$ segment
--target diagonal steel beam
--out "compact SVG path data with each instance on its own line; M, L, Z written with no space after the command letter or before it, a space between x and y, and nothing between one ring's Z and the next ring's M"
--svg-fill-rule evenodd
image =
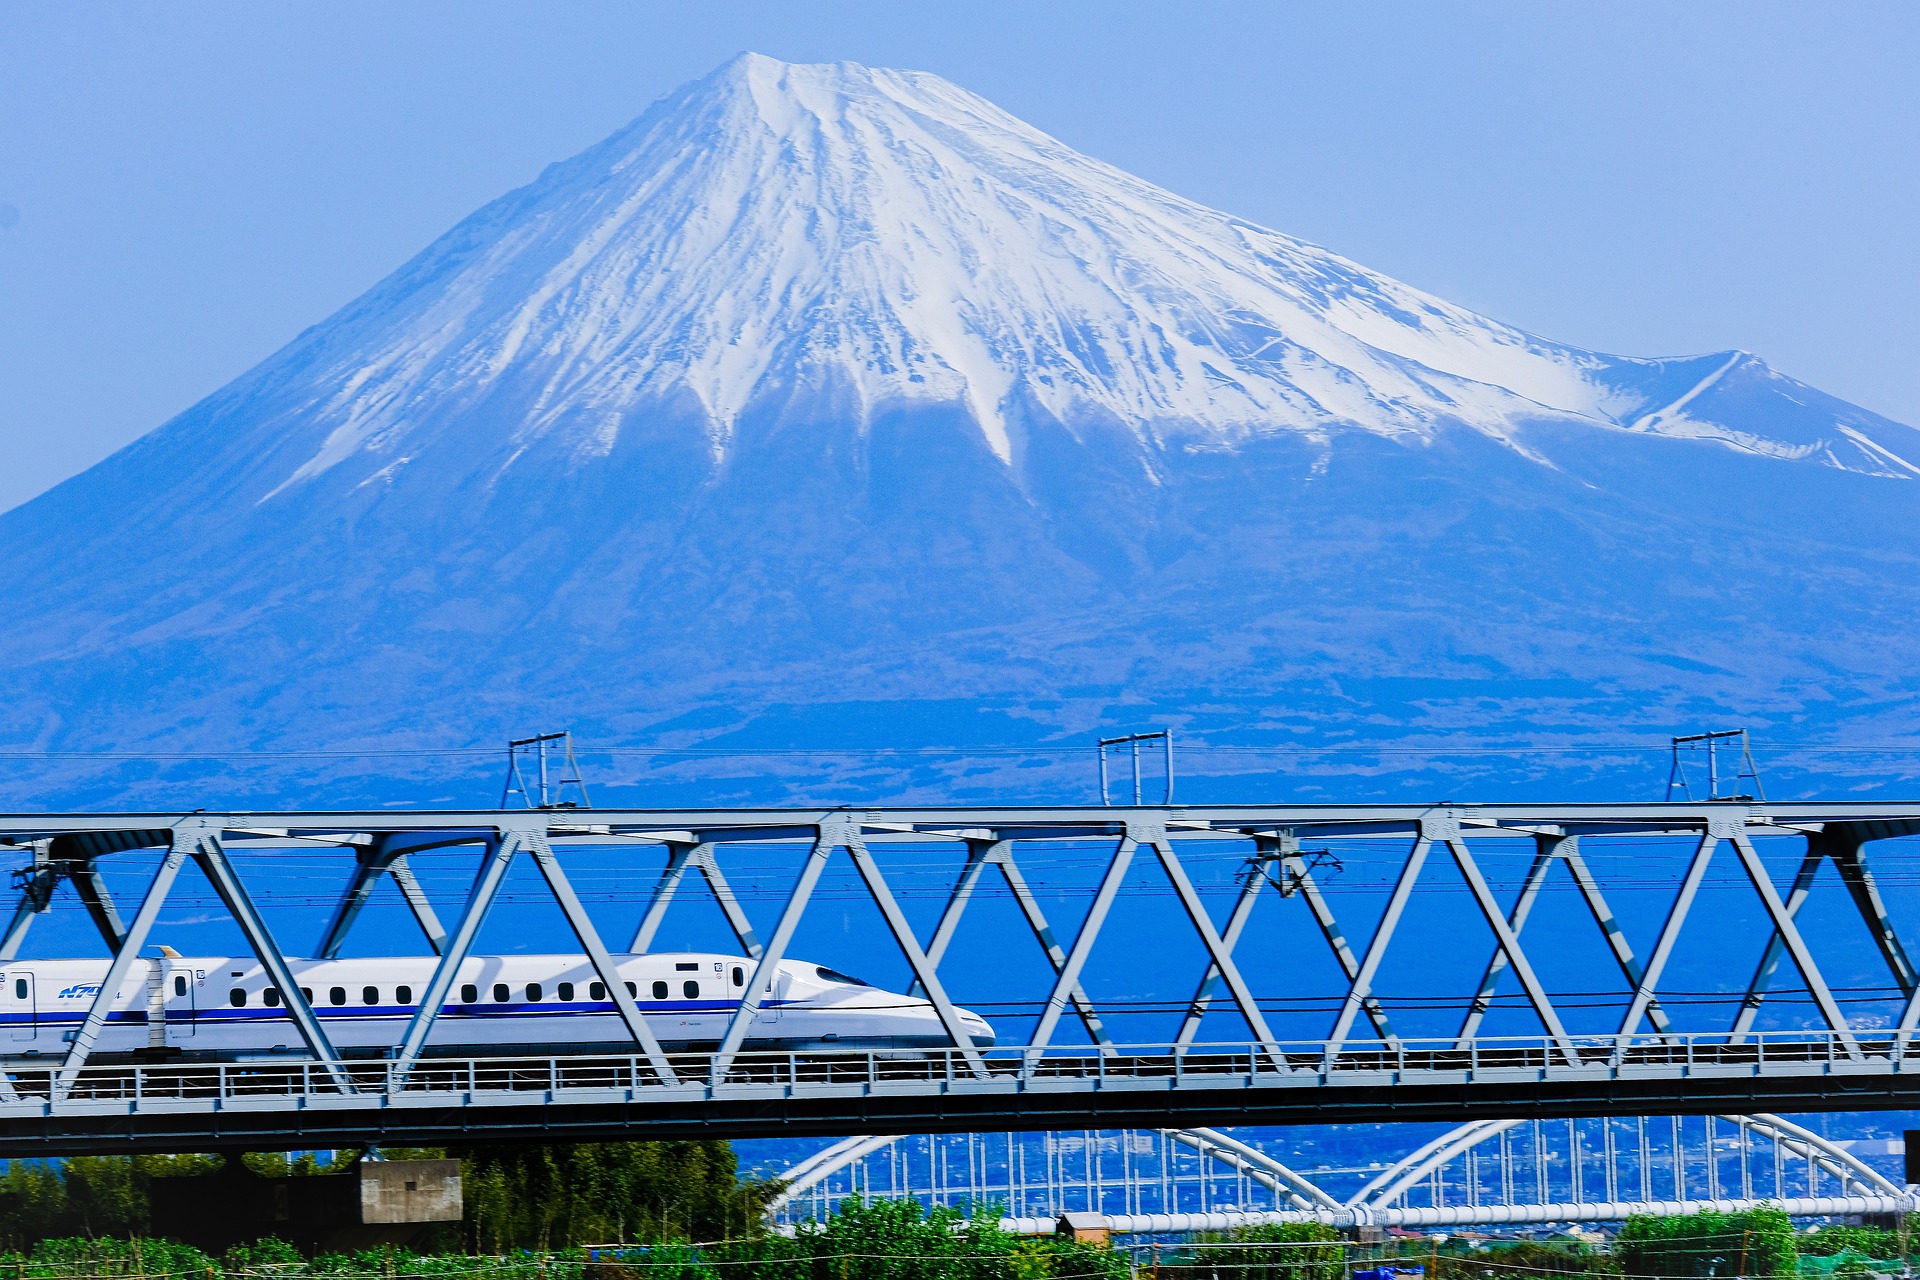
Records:
M101 936L110 949L117 949L126 936L126 931L94 859L90 857L68 862L64 872Z
M1261 886L1266 880L1266 868L1269 863L1283 862L1287 852L1298 843L1289 835L1281 837L1255 837L1256 853L1221 937L1228 951L1234 950L1251 915ZM1174 1042L1175 1050L1183 1050L1191 1044L1208 1009L1220 979L1219 967L1210 963L1190 1003Z
M1344 976L1351 983L1359 972L1359 963L1345 937L1329 904L1312 876L1306 860L1296 854L1283 863L1284 883L1298 891L1306 903ZM1380 1040L1398 1042L1384 1009L1377 999L1370 995L1363 998L1362 1005Z
M669 858L655 887L628 949L628 954L641 955L648 953L665 915L689 868L698 844L676 843L668 844Z
M1517 936L1524 927L1539 893L1553 864L1561 837L1536 836L1536 851L1507 920L1509 929ZM1464 1049L1472 1041L1491 1006L1501 977L1508 966L1506 954L1497 942L1456 1040L1456 1047Z
M385 833L375 836L370 844L355 846L355 869L351 881L339 900L315 952L317 959L336 959L348 933L383 875L391 875L418 926L436 956L444 949L446 933L406 859L410 853L465 842L437 837L409 836L403 833Z
M1286 1071L1287 1063L1248 985L1245 981L1179 859L1162 825L1156 823L1142 835L1147 836L1185 911L1208 953L1213 965L1220 973L1255 1038L1277 1067Z
M953 938L962 915L988 866L997 867L1057 978L1067 959L1038 901L1028 885L1015 859L1013 841L999 838L967 839L969 854L942 913L927 952L930 962L937 968ZM1077 983L1068 994L1089 1036L1103 1056L1113 1056L1117 1053L1091 1000ZM917 981L908 988L908 994L923 993Z
M699 870L746 956L758 959L761 947L750 921L718 864L714 844L705 840L692 843L668 841L669 858L628 949L630 954L647 954L668 909L689 870Z
M545 830L536 828L522 833L519 840L531 853L540 872L628 1030L661 1081L667 1084L680 1083L661 1045L627 988L590 918L553 853Z
M50 859L51 838L31 842L32 862L20 872L20 892L13 915L0 939L0 961L10 961L15 958L34 919L48 910L60 877L57 867ZM117 949L110 942L109 950Z
M189 852L215 890L273 984L280 990L287 1015L292 1019L308 1049L340 1092L348 1095L358 1091L321 1026L288 963L231 864L215 827L202 827Z
M1729 1035L1729 1043L1741 1041L1751 1029L1784 954L1784 943L1777 929L1771 934L1747 988ZM1807 847L1784 905L1788 916L1795 919L1808 899L1819 869L1828 852L1828 846L1818 834L1808 836Z
M1897 1050L1904 1053L1904 1041L1920 1019L1920 980L1894 928L1876 881L1866 863L1863 841L1822 831L1808 836L1808 848L1785 904L1786 917L1795 920L1808 895L1822 858L1832 860L1858 912L1906 1002L1897 1030ZM1749 1031L1787 944L1777 929L1771 936L1740 1011L1730 1039L1736 1040Z
M1080 974L1110 911L1114 899L1137 850L1137 841L1130 830L1121 840L1096 892L1094 899L1058 972L1040 1020L1030 1041L1024 1069L1029 1075L1037 1065L1041 1052L1049 1045L1073 991L1079 986Z
M1656 989L1695 899L1721 835L1721 829L1717 821L1710 820L1707 831L1703 833L1657 939L1617 1034L1620 1039L1614 1054L1616 1062L1625 1050L1627 1037L1638 1034L1639 1026L1655 996Z
M844 815L834 815L816 826L816 838L801 867L773 934L760 954L741 1001L710 1064L710 1083L717 1085L724 1081L727 1073L745 1041L813 893L835 847L844 847L858 832L857 822Z
M700 871L743 951L750 958L758 958L762 949L750 921L718 864L715 844L703 842L693 857L696 868Z
M1730 837L1750 881L1762 900L1777 932L1815 1000L1830 1030L1838 1034L1850 1058L1859 1058L1862 1051L1794 921L1788 914L1749 837L1742 830Z
M118 951L127 933L92 856L74 849L74 842L55 837L31 841L32 863L22 871L21 893L14 912L0 940L0 960L14 960L35 917L47 911L62 879L71 883L110 953ZM134 849L160 832L126 833L120 846Z
M994 852L1006 849L1008 842L990 839L970 839L966 841L967 859L949 895L926 951L930 963L937 966L943 958L957 930L960 920L978 885ZM916 995L921 992L917 981L908 988L907 994Z
M907 959L915 975L916 983L926 994L949 1037L975 1075L985 1078L989 1072L970 1033L966 1030L927 956L920 946L857 827L852 827L847 837L848 851L891 933Z
M1326 1053L1329 1059L1337 1057L1350 1035L1353 1024L1372 993L1373 984L1391 939L1404 913L1405 907L1431 848L1432 838L1423 819L1419 834L1403 866L1362 961L1350 980L1350 986L1327 1042Z
M1466 880L1483 917L1494 933L1500 950L1505 956L1536 1014L1569 1063L1576 1066L1580 1065L1579 1054L1570 1041L1557 1012L1496 901L1466 842L1456 829L1446 842L1459 869Z
M443 951L447 940L446 932L411 867L407 853L395 855L389 864L388 870L432 951L437 955Z
M1016 861L1010 843L1003 855L994 861L1057 978L1066 964L1066 955L1048 921L1036 895L1032 891ZM1116 1052L1095 1006L1081 984L1076 981L1069 990L1069 998L1086 1031L1103 1056L1113 1056Z
M1557 852L1565 863L1593 919L1604 935L1630 990L1637 990L1642 983L1642 971L1625 934L1618 924L1597 882L1580 852L1578 837L1568 836L1557 840ZM1662 1005L1656 998L1649 1001L1645 1011L1646 1019L1660 1035L1670 1034L1672 1028Z
M95 1045L123 985L191 849L202 831L202 825L190 821L175 829L171 845L161 861L93 999L50 1090L54 1099L62 1099L70 1092Z
M1911 997L1920 986L1920 979L1895 930L1875 879L1867 865L1864 843L1834 840L1831 855L1863 921L1872 935L1876 946L1894 979L1905 995Z
M420 1004L396 1050L388 1077L388 1092L393 1095L403 1089L447 1000L462 964L468 956L514 856L521 850L524 837L519 830L499 830L487 843L461 917L448 941L421 997Z

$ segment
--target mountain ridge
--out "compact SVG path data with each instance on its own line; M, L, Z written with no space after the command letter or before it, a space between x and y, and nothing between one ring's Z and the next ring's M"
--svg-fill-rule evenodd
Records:
M1651 733L1730 715L1807 730L1910 730L1916 646L1898 621L1916 596L1915 432L1791 380L1744 351L1646 360L1584 352L1472 314L1319 248L1191 202L1088 158L936 76L741 56L468 218L342 310L147 438L0 519L0 585L14 605L0 644L0 733L16 743L267 747L301 741L484 741L561 719L608 734L750 739L882 698L909 721L969 699L1041 742L1150 714L1202 732L1377 741L1399 733L1505 732L1591 739L1611 724ZM884 787L961 785L902 773Z

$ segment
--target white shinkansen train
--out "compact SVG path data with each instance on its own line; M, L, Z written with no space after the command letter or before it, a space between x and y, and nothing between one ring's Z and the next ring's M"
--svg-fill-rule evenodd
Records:
M257 959L250 957L182 957L163 947L165 956L134 961L111 1008L92 1060L138 1054L207 1060L239 1060L305 1050L299 1033ZM425 1050L436 1057L631 1052L633 1039L585 955L472 956L463 962ZM912 1051L952 1045L929 1000L888 992L818 964L782 960L767 987L744 1046L748 1050L858 1049ZM291 970L337 1052L348 1057L380 1057L400 1041L437 964L436 956L290 961ZM631 998L667 1051L695 1051L716 1045L739 1007L754 962L723 954L665 953L611 957ZM0 1059L63 1056L104 982L108 960L0 961ZM962 1008L957 1014L976 1046L991 1046L995 1033L981 1017Z

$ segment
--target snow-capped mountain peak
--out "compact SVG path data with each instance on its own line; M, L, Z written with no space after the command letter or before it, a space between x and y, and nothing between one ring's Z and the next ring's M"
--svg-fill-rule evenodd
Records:
M964 411L1002 463L1019 468L1023 432L1038 417L1080 431L1116 427L1150 453L1179 442L1221 446L1264 432L1422 437L1458 424L1522 448L1526 423L1545 417L1712 439L1728 447L1905 477L1919 451L1866 414L1776 436L1765 429L1723 427L1698 389L1671 394L1668 362L1626 362L1548 343L1371 272L1331 252L1188 201L1082 154L937 76L843 63L795 65L748 53L665 97L625 129L478 212L348 310L282 355L283 372L310 392L287 397L281 423L302 441L271 493L348 463L363 481L390 475L453 436L470 452L479 422L498 467L555 447L578 465L610 450L634 421L670 412L696 420L714 461L725 459L743 414L775 401L857 427L888 408L944 404Z

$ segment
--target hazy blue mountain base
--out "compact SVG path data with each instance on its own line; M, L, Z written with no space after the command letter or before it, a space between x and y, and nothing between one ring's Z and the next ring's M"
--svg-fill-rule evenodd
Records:
M1023 494L990 456L955 456L926 484L906 465L721 475L694 490L639 464L620 479L620 517L584 535L572 517L591 496L562 483L476 498L457 545L399 483L382 497L319 492L272 514L196 502L136 516L137 537L92 528L85 509L116 510L146 459L120 459L7 518L15 616L1 713L11 743L65 750L235 753L228 761L7 759L10 805L477 803L498 795L498 755L249 756L247 752L490 748L510 735L569 725L584 741L698 753L589 755L602 804L1082 799L1090 793L1095 733L1171 723L1180 735L1185 800L1654 796L1665 780L1665 735L1737 723L1755 730L1774 795L1901 791L1920 757L1788 750L1788 744L1897 742L1913 732L1915 703L1916 516L1908 484L1621 433L1548 438L1549 467L1462 432L1421 447L1347 436L1325 454L1283 439L1233 452L1172 455L1156 485L1035 466ZM937 419L894 423L926 453L960 430Z
M1668 734L1743 724L1755 730L1772 794L1899 794L1919 767L1919 433L1804 386L1740 351L1666 360L1608 356L1553 343L1443 302L1315 246L1200 206L1084 156L937 76L742 56L469 218L351 305L126 451L0 518L0 803L16 808L475 804L497 798L504 739L559 727L620 752L588 756L600 801L660 804L1087 799L1099 733L1170 724L1180 736L1183 799L1474 799L1661 794Z

